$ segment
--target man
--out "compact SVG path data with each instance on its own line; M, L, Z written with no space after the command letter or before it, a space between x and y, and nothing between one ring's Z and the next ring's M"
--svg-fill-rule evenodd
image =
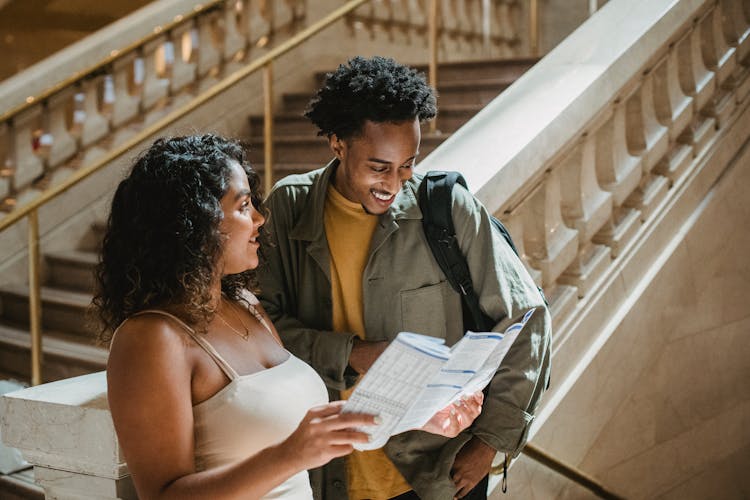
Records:
M436 116L436 96L420 74L389 59L356 57L330 74L305 113L327 138L335 158L324 168L305 174L289 176L277 184L267 200L270 216L267 226L274 245L266 249L268 263L260 271L261 300L289 350L312 365L324 379L333 398L347 397L352 386L400 331L411 331L444 338L450 346L463 336L461 300L446 281L425 240L416 195L420 180L412 175L419 152L421 122ZM487 476L496 453L518 454L549 376L550 315L529 274L503 238L492 229L488 212L469 192L457 186L453 195L453 217L460 247L467 259L483 311L498 322L493 329L500 332L530 309L536 310L517 338L487 390L482 413L468 430L452 440L415 431L393 436L382 450L354 454L332 463L313 481L317 496L328 499L422 499L486 498Z

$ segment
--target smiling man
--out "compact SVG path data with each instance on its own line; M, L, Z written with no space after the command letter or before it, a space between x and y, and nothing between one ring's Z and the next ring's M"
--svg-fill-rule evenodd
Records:
M353 386L400 331L411 331L443 338L450 346L464 335L461 297L449 286L424 237L417 193L421 177L412 175L421 140L420 123L436 116L436 95L417 72L390 59L356 57L329 75L311 102L306 115L328 139L334 158L326 167L306 174L289 176L277 184L267 200L270 216L266 225L273 243L265 252L268 263L260 268L261 301L289 350L312 365L326 382L331 399L347 398ZM535 285L514 252L492 228L488 212L468 191L457 186L453 194L453 217L460 248L466 256L483 312L496 321L495 331L502 331L530 310L536 310L516 340L486 392L483 412L469 429L452 440L415 431L394 436L382 450L358 452L311 473L316 498L357 500L487 498L487 475L497 452L516 455L524 445L529 424L549 376L550 315Z

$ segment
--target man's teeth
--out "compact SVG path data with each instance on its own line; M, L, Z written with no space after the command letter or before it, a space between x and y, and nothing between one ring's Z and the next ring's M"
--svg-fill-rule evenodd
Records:
M373 190L373 195L380 200L385 201L387 201L391 199L392 197L392 195L375 192Z

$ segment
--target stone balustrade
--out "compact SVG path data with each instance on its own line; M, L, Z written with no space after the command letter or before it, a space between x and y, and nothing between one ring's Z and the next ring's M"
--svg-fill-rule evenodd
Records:
M440 61L449 61L454 57L460 57L465 60L467 50L474 59L493 57L516 57L527 54L522 49L522 34L526 27L524 7L526 3L518 0L438 0L438 33L439 39L438 56ZM430 0L378 0L357 10L347 18L351 31L361 27L374 36L379 31L386 32L390 38L400 37L410 43L417 39L426 46L428 42L428 31Z
M750 119L748 92L750 85L750 3L741 0L612 1L420 164L418 169L459 169L487 207L506 222L530 274L543 287L550 302L554 326L553 346L554 382L530 434L532 439L617 325L618 314L637 301L639 280L648 280L651 266L658 266L674 233L748 138Z
M529 434L534 438L645 286L677 230L743 145L750 129L750 5L744 0L613 0L419 165L420 170L452 168L461 171L485 206L505 220L531 276L546 290L553 314L553 382ZM94 491L97 498L134 498L106 409L104 376L100 373L25 390L2 398L2 435L8 444L20 448L37 469L37 479L53 498L91 498L83 492ZM60 129L53 112L58 103L51 103L42 110L30 109L11 124L0 124L0 136L9 137L15 151L29 148L34 123L44 114L52 131ZM43 172L52 156L58 161L72 154L69 146L56 146L43 160L34 155L25 168ZM82 84L80 110L113 120L117 99L109 114L92 107ZM129 84L127 93L143 105L143 92L133 92L134 78L113 74L109 85ZM196 73L211 74L215 65L187 58ZM418 15L420 2L391 2L390 9L401 8ZM145 49L124 65L132 72L138 57L146 57ZM69 132L76 144L82 142L83 129ZM140 85L170 73L139 77ZM221 13L210 23L227 22ZM163 88L155 86L155 97L164 95ZM213 62L225 57L212 52Z
M114 147L234 71L269 46L275 36L294 32L306 17L306 1L288 0L278 2L247 0L228 0L196 7L198 14L190 16L190 11L174 15L166 22L158 25L140 41L119 39L122 45L135 44L127 50L112 49L107 62L90 73L84 73L50 95L40 99L29 96L25 107L17 113L19 91L14 81L0 86L0 95L5 95L0 134L0 209L8 210L37 196L41 190L62 179L80 165L88 163L103 151Z

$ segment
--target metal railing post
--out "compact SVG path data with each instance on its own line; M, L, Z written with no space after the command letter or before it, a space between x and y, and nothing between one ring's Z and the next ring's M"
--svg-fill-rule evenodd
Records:
M601 498L609 500L624 500L624 498L608 490L596 480L585 473L557 459L546 452L528 442L522 450L524 455L589 490ZM491 472L494 474L499 474L503 473L503 466L502 464L493 468Z
M438 10L438 0L430 0L429 21L428 19L429 27L429 83L437 92L437 68L438 46L437 34ZM437 133L437 116L430 121L429 129L432 134Z
M538 0L530 0L529 7L529 22L530 44L531 57L538 57L539 55L540 22L539 17L539 9Z
M39 235L38 209L28 213L28 243L29 251L28 255L29 263L29 321L31 341L31 385L38 385L42 383L42 349L40 272Z
M266 197L269 194L273 186L273 124L274 120L273 113L273 70L272 61L269 61L263 68L263 84L264 106L264 189Z

